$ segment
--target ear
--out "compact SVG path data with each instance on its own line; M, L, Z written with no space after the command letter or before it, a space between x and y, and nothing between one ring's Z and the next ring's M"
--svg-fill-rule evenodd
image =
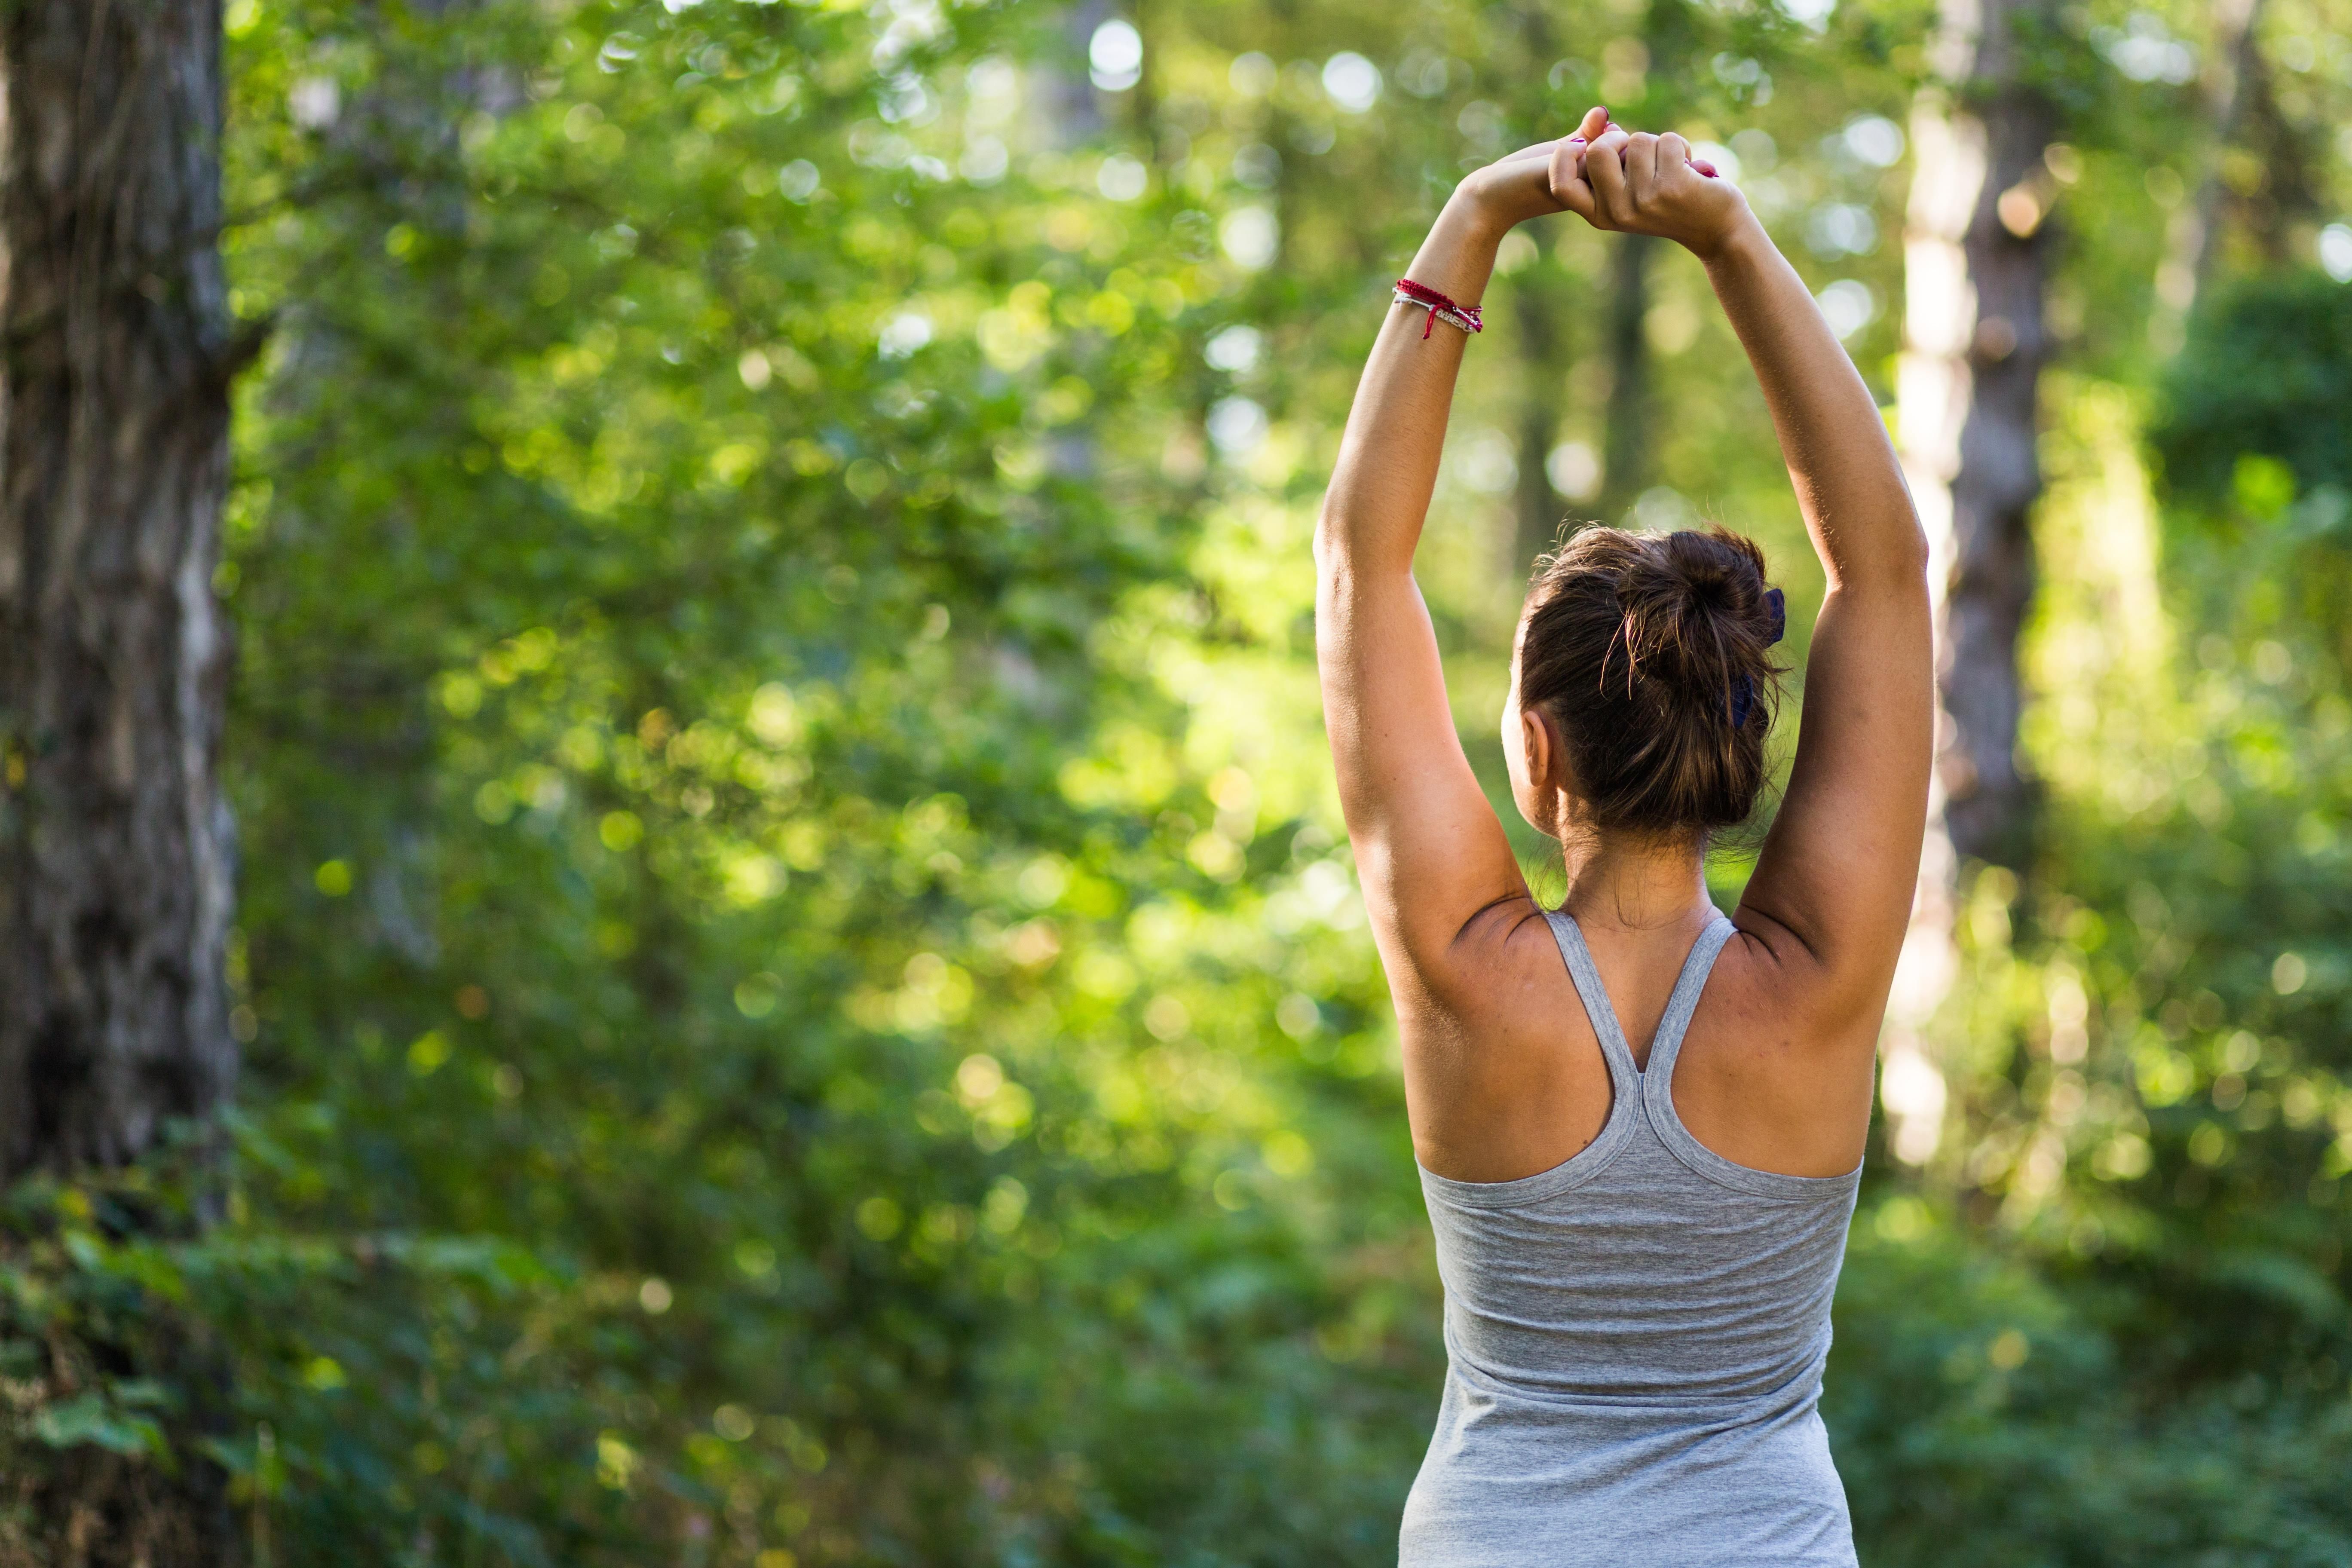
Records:
M1563 757L1560 740L1549 716L1536 707L1523 707L1519 712L1520 739L1528 783L1538 789L1555 787L1559 783L1559 774Z

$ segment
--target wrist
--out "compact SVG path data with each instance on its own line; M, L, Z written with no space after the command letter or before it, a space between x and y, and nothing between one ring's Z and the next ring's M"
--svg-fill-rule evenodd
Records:
M1465 304L1475 305L1483 296L1501 240L1513 225L1496 215L1465 181L1444 205L1415 256L1406 276L1416 282L1446 294Z
M1760 222L1743 204L1737 219L1709 243L1688 247L1712 273L1719 268L1737 268L1752 263L1773 252L1774 246Z
M1457 184L1433 226L1433 236L1443 232L1456 244L1496 247L1515 225L1513 218L1500 211L1493 192L1479 185L1476 174Z

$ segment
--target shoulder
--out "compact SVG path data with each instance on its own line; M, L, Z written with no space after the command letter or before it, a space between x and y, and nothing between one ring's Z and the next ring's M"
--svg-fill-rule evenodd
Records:
M1874 1043L1886 996L1886 977L1855 976L1851 968L1817 951L1789 926L1745 904L1731 917L1734 929L1718 957L1706 992L1706 1008L1715 1021L1744 1028L1753 1039L1776 1041L1791 1050L1837 1049L1857 1038Z
M1497 898L1470 913L1443 949L1418 965L1433 997L1453 1007L1477 1010L1506 1003L1517 994L1524 980L1562 970L1557 940L1545 910L1524 888Z
M1861 1158L1870 1120L1878 1025L1885 996L1883 987L1865 1005L1855 1003L1852 987L1786 930L1743 909L1717 962L1673 1075L1675 1106L1686 1129L1705 1147L1732 1163L1769 1173L1815 1177L1847 1174Z
M1409 1053L1419 1041L1446 1041L1454 1048L1507 1055L1515 1042L1558 1020L1563 997L1571 985L1546 911L1532 897L1522 891L1493 900L1475 910L1441 944L1391 969L1391 984Z
M1524 894L1486 906L1464 923L1435 961L1392 977L1400 1028L1406 1100L1418 1159L1426 1169L1458 1180L1507 1181L1556 1166L1596 1136L1608 1113L1610 1076L1540 905Z

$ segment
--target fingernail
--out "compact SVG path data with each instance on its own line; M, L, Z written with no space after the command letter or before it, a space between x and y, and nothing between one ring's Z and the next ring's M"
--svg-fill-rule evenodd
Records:
M1586 142L1586 138L1580 134L1571 136L1567 140L1571 143L1581 144Z
M1596 105L1595 107L1603 114L1605 125L1611 118L1610 112L1605 105Z
M1693 165L1704 177L1714 178L1717 177L1717 171L1711 163L1702 160L1692 160Z

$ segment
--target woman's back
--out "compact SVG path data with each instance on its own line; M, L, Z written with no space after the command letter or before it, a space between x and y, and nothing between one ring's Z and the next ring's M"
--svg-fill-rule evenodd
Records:
M1732 925L1719 916L1692 949L1640 1072L1574 921L1553 912L1549 921L1606 1058L1615 1098L1598 1137L1560 1166L1511 1182L1465 1183L1422 1172L1445 1291L1449 1374L1434 1438L1405 1512L1401 1561L1405 1568L1470 1568L1470 1564L1853 1563L1845 1505L1815 1408L1830 1339L1829 1310L1859 1174L1814 1179L1757 1171L1720 1158L1684 1129L1671 1089L1682 1038Z
M1625 133L1595 107L1577 136L1517 153L1465 179L1425 240L1369 360L1317 531L1318 653L1335 770L1370 917L1397 1008L1405 1094L1446 1287L1450 1366L1437 1434L1404 1519L1409 1565L1851 1563L1850 1528L1816 1407L1837 1266L1868 1119L1875 1044L1915 888L1934 724L1927 551L1878 409L1810 293L1738 195L1677 138ZM1757 371L1826 581L1806 660L1804 718L1785 793L1732 923L1709 900L1703 854L1709 835L1748 820L1765 784L1786 604L1756 542L1725 531L1582 529L1543 562L1521 613L1500 735L1519 815L1560 847L1565 903L1602 950L1596 968L1574 923L1543 913L1459 742L1431 620L1412 574L1462 351L1505 231L1564 206L1600 227L1675 238L1700 258ZM1599 979L1604 968L1656 1037L1640 1072ZM1570 990L1581 992L1594 1042L1576 1030ZM1706 984L1736 921L1738 944Z

